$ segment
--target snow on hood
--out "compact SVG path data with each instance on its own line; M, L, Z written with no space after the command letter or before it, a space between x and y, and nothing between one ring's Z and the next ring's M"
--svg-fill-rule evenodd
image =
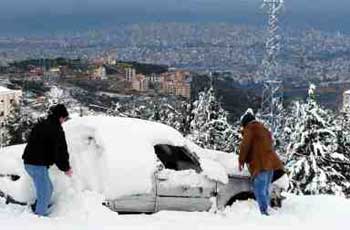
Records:
M186 139L186 146L189 150L194 152L199 158L203 171L202 173L211 179L219 181L225 184L228 182L228 176L249 176L249 172L246 167L241 173L238 169L238 155L232 153L228 153L214 150L204 149L200 147L192 142Z

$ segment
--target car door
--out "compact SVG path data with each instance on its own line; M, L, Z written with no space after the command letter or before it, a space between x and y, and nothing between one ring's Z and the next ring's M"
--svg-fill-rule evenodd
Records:
M107 201L106 200L105 205L110 208L114 211L121 213L152 213L156 211L156 182L155 175L153 175L152 184L152 189L149 193L135 194L122 196L114 200Z
M217 187L217 183L209 179L200 173L201 172L200 165L196 158L188 151L183 147L178 147L166 145L159 146L156 146L156 153L162 167L156 172L156 211L163 210L194 211L202 211L209 210L212 205L210 198L216 195Z
M156 211L163 210L192 211L205 211L209 210L212 206L211 197L215 196L216 192L216 182L212 181L201 175L193 170L186 170L181 172L173 170L161 170L156 175L157 188L156 207Z

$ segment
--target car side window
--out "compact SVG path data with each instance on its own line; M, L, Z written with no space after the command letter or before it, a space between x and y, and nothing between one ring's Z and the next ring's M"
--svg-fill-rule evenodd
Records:
M170 169L178 171L184 170L193 169L198 172L202 172L199 162L190 154L186 148L182 147L167 145L160 144L154 146L155 152L158 158L162 163L166 169Z

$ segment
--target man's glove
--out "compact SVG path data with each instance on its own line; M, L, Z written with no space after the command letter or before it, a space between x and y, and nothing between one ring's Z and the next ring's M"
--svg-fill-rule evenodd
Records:
M73 173L72 169L70 167L70 169L64 172L68 177L72 177Z

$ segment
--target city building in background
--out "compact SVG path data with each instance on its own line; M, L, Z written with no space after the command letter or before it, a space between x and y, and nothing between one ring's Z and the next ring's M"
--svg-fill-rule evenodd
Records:
M138 74L134 76L131 82L132 84L132 89L141 92L145 92L149 90L149 82L145 75L141 74Z
M90 79L99 80L105 80L107 79L106 68L102 65L98 65L96 66L91 70Z
M18 90L11 90L7 88L0 86L0 148L4 137L3 128L5 124L5 120L6 118L10 113L13 106L14 105L19 103L22 96L22 91Z
M192 79L191 75L189 71L185 71L177 70L178 71L173 71L164 73L160 75L160 90L162 93L171 94L178 96L181 96L186 98L190 98L191 96L191 83Z
M136 70L133 68L127 68L125 71L125 80L129 82L132 82L136 75Z
M20 100L22 96L22 91L20 90L13 90L0 86L0 122L2 123L4 120L9 114L13 105L18 104L19 104Z

